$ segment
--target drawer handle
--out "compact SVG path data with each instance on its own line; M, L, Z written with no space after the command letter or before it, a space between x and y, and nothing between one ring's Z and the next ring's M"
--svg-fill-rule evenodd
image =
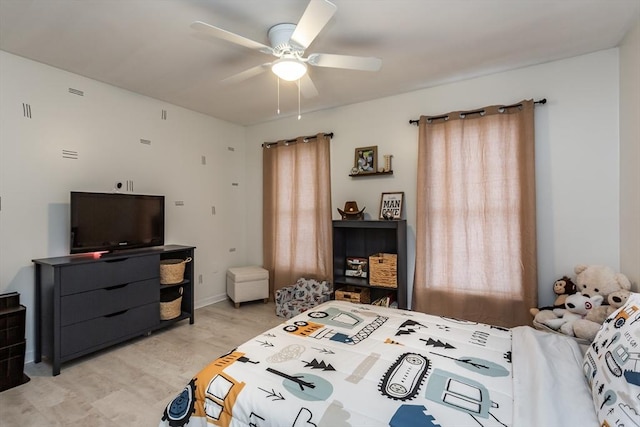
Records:
M107 315L106 315L103 317L108 318L118 316L123 314L127 312L129 310L127 309Z
M109 259L105 260L106 263L110 263L123 262L128 260L128 258L121 258L117 259Z
M128 286L129 283L124 283L126 284L116 285L104 288L105 290L109 291L117 289L120 289L125 287Z

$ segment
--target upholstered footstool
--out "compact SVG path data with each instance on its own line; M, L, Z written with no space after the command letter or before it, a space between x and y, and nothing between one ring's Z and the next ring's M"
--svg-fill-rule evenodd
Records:
M241 302L252 301L262 299L267 303L269 295L269 275L267 270L257 266L248 266L246 267L237 267L228 269L226 278L227 294L231 300L235 303L235 308L239 308Z

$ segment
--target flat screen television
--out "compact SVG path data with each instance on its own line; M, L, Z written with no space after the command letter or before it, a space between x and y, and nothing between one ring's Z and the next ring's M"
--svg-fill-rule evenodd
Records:
M72 192L70 194L70 250L71 254L78 253L110 251L159 246L164 245L164 227L165 211L164 196L114 193Z

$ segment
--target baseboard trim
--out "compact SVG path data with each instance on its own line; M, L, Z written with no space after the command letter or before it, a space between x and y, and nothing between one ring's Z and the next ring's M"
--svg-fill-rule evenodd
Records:
M220 294L212 296L207 298L199 299L195 302L195 309L201 308L206 306L220 302L228 299L226 293L224 294Z

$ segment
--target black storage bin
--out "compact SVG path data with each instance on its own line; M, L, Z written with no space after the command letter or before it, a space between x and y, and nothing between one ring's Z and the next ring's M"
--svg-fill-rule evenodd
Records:
M25 330L26 308L19 303L19 294L15 292L0 295L0 392L22 384L29 381L29 377L24 374L24 363L26 346L25 335Z

